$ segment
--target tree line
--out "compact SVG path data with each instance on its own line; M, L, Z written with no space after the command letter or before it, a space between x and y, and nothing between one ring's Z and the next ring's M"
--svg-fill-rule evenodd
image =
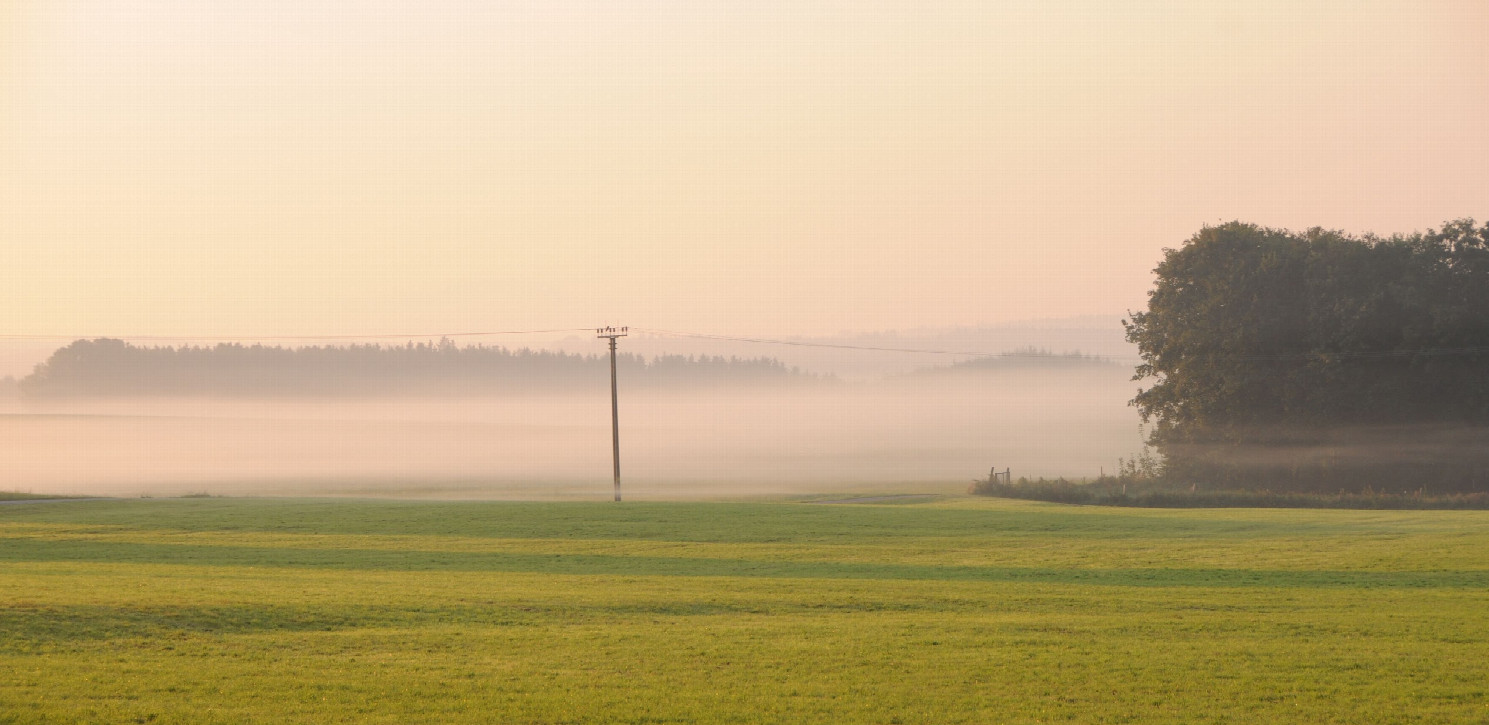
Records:
M1166 249L1147 308L1125 320L1128 340L1136 344L1142 359L1134 379L1151 382L1131 402L1153 427L1150 441L1164 457L1167 479L1213 489L1264 488L1308 491L1429 489L1441 492L1489 490L1489 226L1462 219L1423 234L1357 237L1317 228L1298 233L1235 222L1200 230L1179 249Z
M28 396L107 395L282 395L464 393L583 390L609 388L608 355L586 355L482 345L460 346L449 340L392 346L366 344L290 347L225 343L209 346L142 346L116 339L77 340L59 349L17 385ZM823 382L823 378L763 357L752 358L664 355L649 359L622 353L616 361L623 384L631 386L748 385L796 385Z

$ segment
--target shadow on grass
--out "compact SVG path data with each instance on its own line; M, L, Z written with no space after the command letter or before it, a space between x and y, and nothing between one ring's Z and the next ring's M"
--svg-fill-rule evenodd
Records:
M179 499L143 501L117 500L80 506L14 507L0 511L6 521L112 526L157 530L204 531L268 531L290 533L465 536L535 539L614 539L723 542L851 541L1023 534L1104 539L1205 537L1244 538L1368 529L1378 525L1348 520L1291 519L1275 521L1161 517L1135 510L1070 510L1057 507L1008 511L923 508L905 500L894 506L858 505L715 503L462 502L334 501L308 499Z
M496 627L611 622L617 617L675 617L806 612L944 611L973 605L935 601L913 603L854 600L831 602L710 602L682 601L585 604L500 604L488 602L437 606L374 606L345 604L309 606L279 604L135 607L88 605L23 605L0 609L0 652L20 653L72 643L138 639L149 640L141 646L170 650L177 641L196 636L231 635L262 633L330 632L382 628L401 629L447 625Z
M216 546L12 539L0 546L0 562L74 562L160 564L217 567L275 567L361 571L475 571L587 575L963 581L1154 587L1290 587L1313 588L1477 588L1489 586L1489 571L1473 570L1417 571L1400 572L1163 568L1098 569L1025 567L940 566L881 563L773 561L676 557L545 554L494 552L445 552Z

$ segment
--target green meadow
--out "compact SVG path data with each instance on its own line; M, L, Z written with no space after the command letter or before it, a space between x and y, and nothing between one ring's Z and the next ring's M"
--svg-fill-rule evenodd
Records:
M800 502L572 503L255 499L94 500L0 505L0 723L411 723L1255 723L1489 723L1489 511L1196 510L1111 509L962 497L895 502L827 505Z

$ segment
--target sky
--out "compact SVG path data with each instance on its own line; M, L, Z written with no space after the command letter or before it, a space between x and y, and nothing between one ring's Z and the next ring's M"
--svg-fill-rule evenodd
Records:
M1489 218L1489 3L1469 1L1197 1L697 0L363 0L8 0L0 6L0 335L278 335L430 333L629 325L715 334L796 335L987 324L1140 310L1159 258L1205 225L1236 219L1277 227L1392 233L1426 229L1459 217Z

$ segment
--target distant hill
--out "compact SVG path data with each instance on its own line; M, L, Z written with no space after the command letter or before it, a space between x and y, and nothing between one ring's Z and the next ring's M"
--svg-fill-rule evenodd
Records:
M1026 348L994 355L957 362L950 365L921 368L904 376L906 378L920 378L953 375L963 375L1013 371L1047 370L1054 371L1098 370L1116 370L1125 367L1120 363L1107 357L1074 352L1056 353L1038 348Z
M230 344L201 347L145 347L112 338L76 341L56 351L17 385L28 396L91 395L277 395L464 393L583 390L609 387L609 356L457 345L449 340L400 346L365 345L296 347ZM647 359L625 353L617 358L619 373L627 386L796 385L823 383L826 378L801 372L774 359L665 355Z

